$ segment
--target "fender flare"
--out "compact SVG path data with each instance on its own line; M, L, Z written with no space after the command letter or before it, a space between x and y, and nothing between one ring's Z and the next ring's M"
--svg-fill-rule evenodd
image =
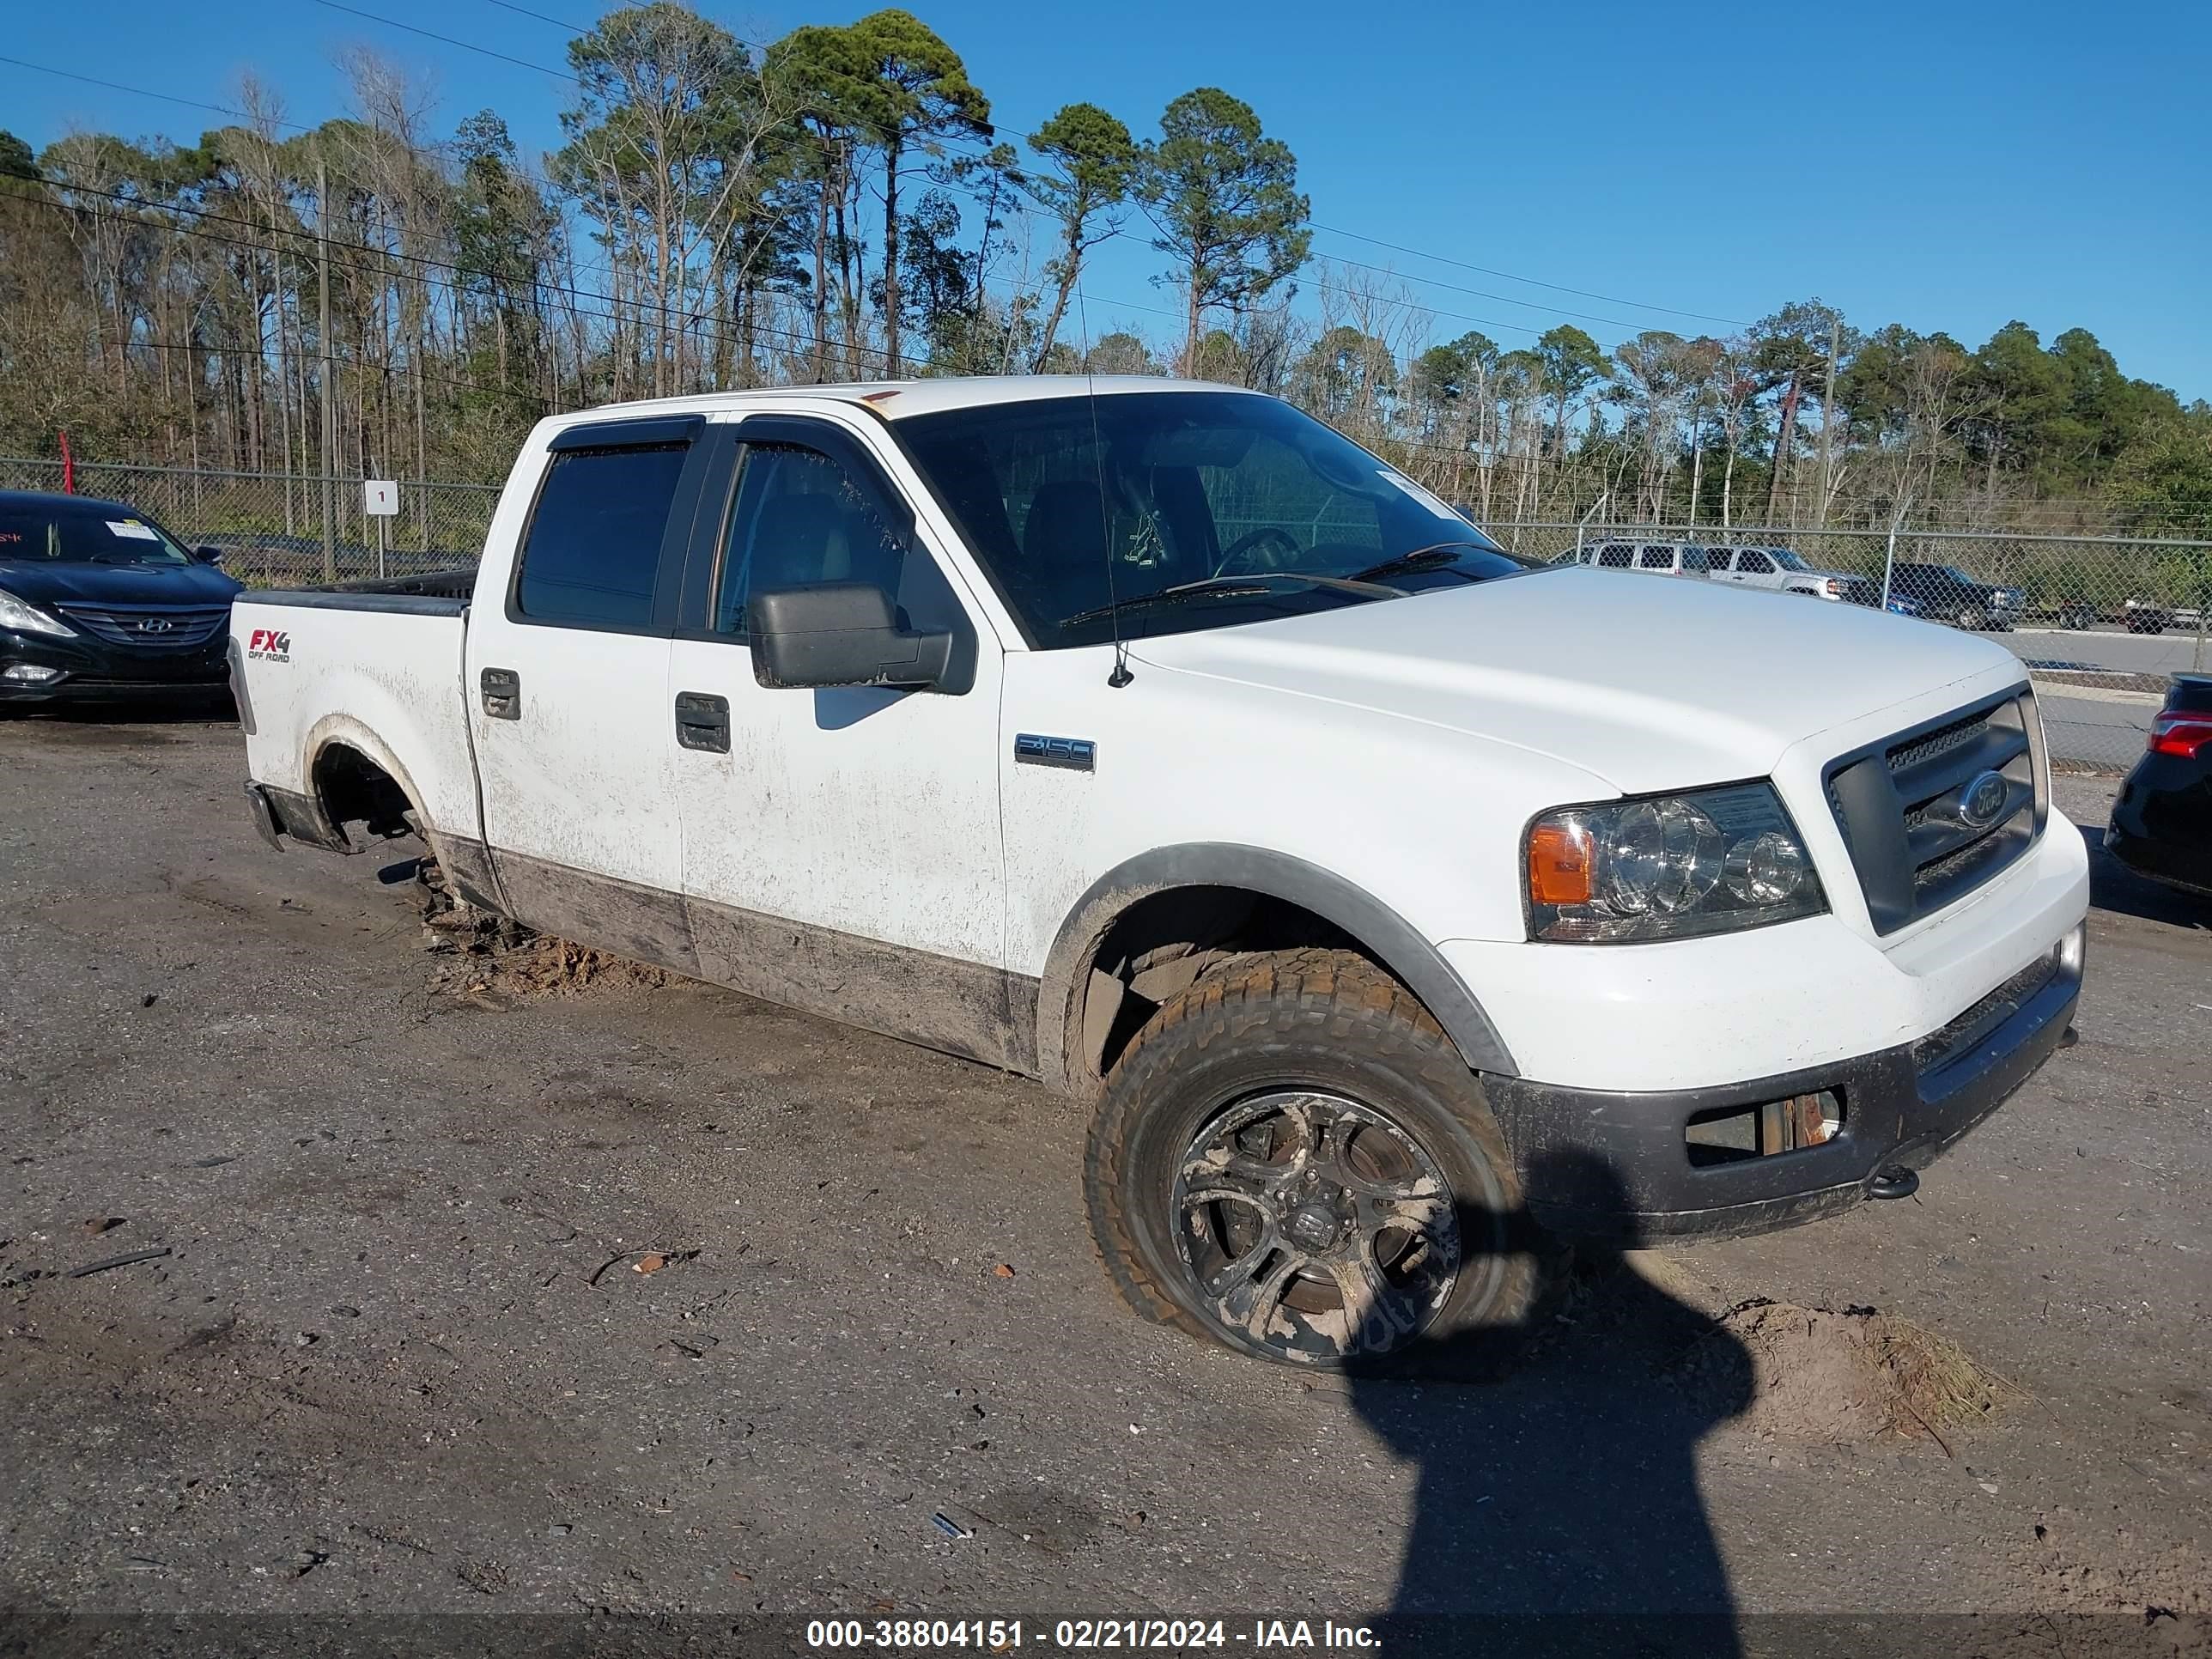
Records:
M1114 925L1133 903L1161 892L1188 887L1229 887L1293 903L1320 916L1356 939L1421 1000L1454 1042L1471 1069L1505 1076L1519 1075L1510 1051L1480 1003L1435 945L1395 912L1353 883L1319 866L1289 854L1233 843L1195 842L1158 848L1129 859L1099 878L1073 906L1051 948L1039 986L1037 1049L1040 1073L1048 1084L1068 1092L1082 1092L1088 1083L1069 1037L1082 1029L1079 1012L1089 987L1091 963Z

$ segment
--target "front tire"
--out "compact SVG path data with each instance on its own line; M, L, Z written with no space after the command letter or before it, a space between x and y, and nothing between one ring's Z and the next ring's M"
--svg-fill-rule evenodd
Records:
M1085 1159L1086 1200L1097 1250L1121 1297L1139 1315L1264 1359L1317 1370L1489 1373L1518 1346L1544 1279L1510 1152L1475 1078L1436 1020L1389 975L1348 951L1304 950L1234 958L1162 1006L1109 1074Z
M1981 631L1986 628L1987 623L1983 612L1969 605L1960 608L1955 619L1956 627L1966 631Z

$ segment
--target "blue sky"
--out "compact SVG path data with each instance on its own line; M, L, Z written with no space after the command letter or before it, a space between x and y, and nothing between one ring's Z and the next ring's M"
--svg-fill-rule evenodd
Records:
M1249 100L1296 152L1317 223L1316 252L1391 266L1411 280L1443 337L1480 325L1509 348L1559 320L1577 320L1607 345L1642 327L1726 331L1658 307L1744 320L1817 294L1863 328L1895 320L1977 343L2015 316L2049 337L2071 325L2094 331L2130 374L2212 398L2212 9L2190 4L1863 0L1855 6L1373 5L1127 0L1094 8L981 0L918 0L910 6L962 52L1007 132L1025 131L1064 101L1098 101L1146 134L1167 100L1196 84L1219 84ZM335 53L360 42L428 74L441 130L487 104L506 115L526 155L554 143L567 82L298 0L96 0L92 5L20 7L3 48L12 56L208 102L228 102L249 69L283 91L291 120L311 124L344 107ZM0 124L40 146L76 125L189 140L222 118L0 64ZM562 30L475 0L349 0L368 10L544 64L562 64ZM1160 258L1130 242L1102 257L1089 283L1092 333L1120 324L1172 338L1175 295L1149 285ZM867 7L726 6L700 8L747 38L767 38L803 21L847 21ZM1354 232L1478 266L1612 296L1601 301L1385 250L1334 233ZM588 24L599 9L584 0L528 0L532 9Z

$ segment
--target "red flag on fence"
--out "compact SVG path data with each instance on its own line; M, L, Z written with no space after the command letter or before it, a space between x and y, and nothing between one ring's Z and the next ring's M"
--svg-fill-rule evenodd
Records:
M58 434L64 468L62 483L63 494L74 494L74 463L65 430Z

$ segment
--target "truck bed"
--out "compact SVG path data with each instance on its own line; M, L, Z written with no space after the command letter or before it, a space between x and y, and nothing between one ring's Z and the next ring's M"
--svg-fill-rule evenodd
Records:
M309 811L318 797L318 773L342 747L356 750L401 784L431 832L479 839L482 834L463 677L467 600L476 573L459 570L289 590L248 591L233 604L230 654L251 781Z

